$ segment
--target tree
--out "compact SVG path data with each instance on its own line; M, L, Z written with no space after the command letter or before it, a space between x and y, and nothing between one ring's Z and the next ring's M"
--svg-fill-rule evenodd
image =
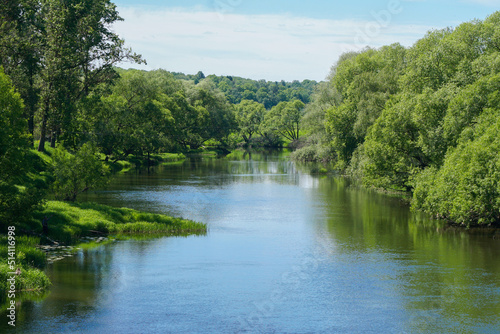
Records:
M68 201L74 201L79 194L97 186L101 185L105 182L108 172L107 168L97 156L91 144L86 143L74 154L69 154L61 145L56 149L53 155L52 171L55 179L52 185L52 190L56 199Z
M125 156L134 153L142 155L143 153L150 154L167 145L166 137L170 132L174 122L171 110L171 99L167 94L176 89L167 74L163 72L147 72L136 70L120 71L121 78L111 88L111 94L102 98L100 106L97 111L97 117L93 117L95 138L94 139L97 144L108 157L112 154L116 157Z
M196 75L194 81L195 84L198 84L201 80L205 79L205 76L203 72L201 71L199 71Z
M73 138L79 126L75 121L76 106L78 101L86 96L100 83L109 81L115 76L113 67L116 63L126 60L141 62L142 58L124 47L124 43L111 29L111 25L115 22L121 20L114 4L107 0L44 0L42 12L45 25L46 44L44 48L41 79L42 80L41 135L38 151L43 151L48 128L50 127L53 144L56 135L60 135L73 146L77 146Z
M40 87L37 83L37 79L41 69L41 55L44 42L44 38L43 34L44 28L40 13L41 13L41 5L40 1L34 0L22 0L12 1L3 1L0 5L0 64L4 66L5 73L9 75L20 94L25 104L25 113L28 120L27 125L27 132L31 134L30 141L33 142L35 123L34 118L39 98L39 91Z
M231 133L237 126L233 109L222 92L218 90L213 82L205 80L200 83L201 84L195 85L188 83L185 84L185 88L186 94L189 104L197 108L205 108L209 115L208 122L200 133L204 141L211 139L221 142L224 142Z
M243 138L248 145L253 135L259 131L259 128L264 119L266 111L264 105L254 101L246 100L242 100L241 104L236 105L236 118L239 126L240 132Z
M27 121L23 114L23 104L19 94L15 91L11 81L4 72L2 67L0 67L0 218L2 225L8 222L17 222L34 208L40 202L39 193L31 192L29 188L19 186L27 183L28 174L31 170L29 155L29 135L26 131L26 127Z
M442 168L429 168L416 177L412 204L413 208L423 210L435 216L457 223L469 226L475 224L500 224L500 158L498 154L500 150L500 109L488 109L480 118L476 126L468 129L462 133L458 146L447 154Z
M368 130L381 114L388 100L399 91L398 80L404 69L404 59L406 52L405 48L398 44L383 47L377 50L369 49L359 53L351 52L342 56L332 70L330 77L331 94L337 97L333 104L326 113L326 127L331 138L332 147L336 154L339 168L347 167L356 148L364 142Z
M288 139L292 141L300 138L300 122L303 115L303 111L305 106L304 103L299 100L289 102L281 102L267 113L265 117L265 122L264 126L280 136Z

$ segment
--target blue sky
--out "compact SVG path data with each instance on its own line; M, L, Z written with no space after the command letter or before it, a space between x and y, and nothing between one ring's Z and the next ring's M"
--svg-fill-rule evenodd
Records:
M142 54L148 63L147 67L125 64L120 66L150 69L163 68L167 70L192 74L200 70L206 74L231 75L276 81L283 79L287 81L309 79L324 80L332 66L344 51L359 50L366 46L377 47L397 42L409 47L431 29L439 29L475 19L483 19L500 8L500 0L384 0L318 1L280 0L141 0L115 0L119 11L125 21L116 23L114 29L135 52Z

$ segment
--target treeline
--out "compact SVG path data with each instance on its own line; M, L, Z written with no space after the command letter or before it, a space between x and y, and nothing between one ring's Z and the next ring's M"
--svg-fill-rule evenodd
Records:
M459 224L499 224L500 218L500 11L481 21L477 20L462 24L455 28L431 31L409 49L396 44L380 48L344 54L332 69L328 84L322 86L307 109L304 122L310 135L305 147L295 153L296 157L307 160L334 160L338 168L359 179L365 186L413 192L412 207Z
M318 83L313 80L308 80L288 82L283 81L277 82L272 82L264 80L255 80L232 76L222 76L210 75L206 77L201 71L194 75L186 75L182 73L173 73L176 78L184 80L191 80L196 84L205 79L213 82L218 89L225 94L231 104L238 104L245 100L251 100L263 104L265 108L269 110L281 102L289 102L295 100L299 100L305 104L310 103L310 98L314 90Z
M95 183L89 176L103 170L95 143L90 141L88 128L91 117L102 118L103 114L95 114L93 107L118 76L114 66L122 61L145 62L142 58L124 46L124 42L112 31L111 26L114 22L121 20L114 4L107 0L17 0L0 2L0 102L1 106L0 153L0 217L3 226L23 220L41 203L50 185L53 190L66 188L64 198L72 199L71 188L77 187L83 189ZM55 147L58 141L72 151L66 153L61 144L55 159L69 167L58 170L52 165L47 165L48 158L34 153L32 148L38 138L38 152L46 151L46 140L50 141L50 146ZM78 180L74 179L77 168L76 163L83 168Z
M195 150L203 146L217 146L225 150L243 144L279 146L286 140L293 141L299 138L301 116L315 82L273 83L236 78L210 76L206 79L201 72L194 76L173 74L163 70L147 71L118 69L115 65L126 60L137 63L146 63L141 57L124 46L124 42L111 29L112 23L121 20L114 4L108 0L17 0L0 2L0 122L0 219L7 221L28 216L48 193L56 199L74 200L79 193L100 184L109 172L109 164L128 159L149 159L151 154ZM35 144L39 154L33 151Z

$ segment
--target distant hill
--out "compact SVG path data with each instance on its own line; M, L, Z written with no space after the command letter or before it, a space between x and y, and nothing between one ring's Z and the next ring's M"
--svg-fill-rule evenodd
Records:
M202 80L210 80L223 92L224 92L230 103L237 104L244 100L252 100L263 104L268 110L282 101L291 101L298 99L306 104L310 102L311 96L318 82L310 80L288 82L282 81L278 82L261 80L255 80L232 76L222 76L210 75L206 77L201 71L194 75L189 75L173 72L174 77L181 80L191 80L197 83Z

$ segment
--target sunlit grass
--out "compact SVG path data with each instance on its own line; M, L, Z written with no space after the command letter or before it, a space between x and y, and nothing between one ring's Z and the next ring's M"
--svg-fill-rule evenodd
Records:
M8 262L8 257L7 236L0 236L0 303L4 302L7 297L7 292L10 286L7 279L13 276L15 276L15 291L38 291L45 290L50 284L48 277L42 270L47 265L47 259L45 253L36 247L40 243L40 238L28 236L15 235L15 265L11 269ZM18 268L21 272L20 275L12 275Z
M205 224L194 222L189 220L162 215L142 212L126 208L116 208L94 203L72 203L53 201L48 201L46 207L41 211L35 213L32 227L40 234L42 230L41 222L44 216L49 217L49 238L68 244L73 244L83 237L92 235L137 234L156 234L160 233L168 235L205 234L207 229Z

